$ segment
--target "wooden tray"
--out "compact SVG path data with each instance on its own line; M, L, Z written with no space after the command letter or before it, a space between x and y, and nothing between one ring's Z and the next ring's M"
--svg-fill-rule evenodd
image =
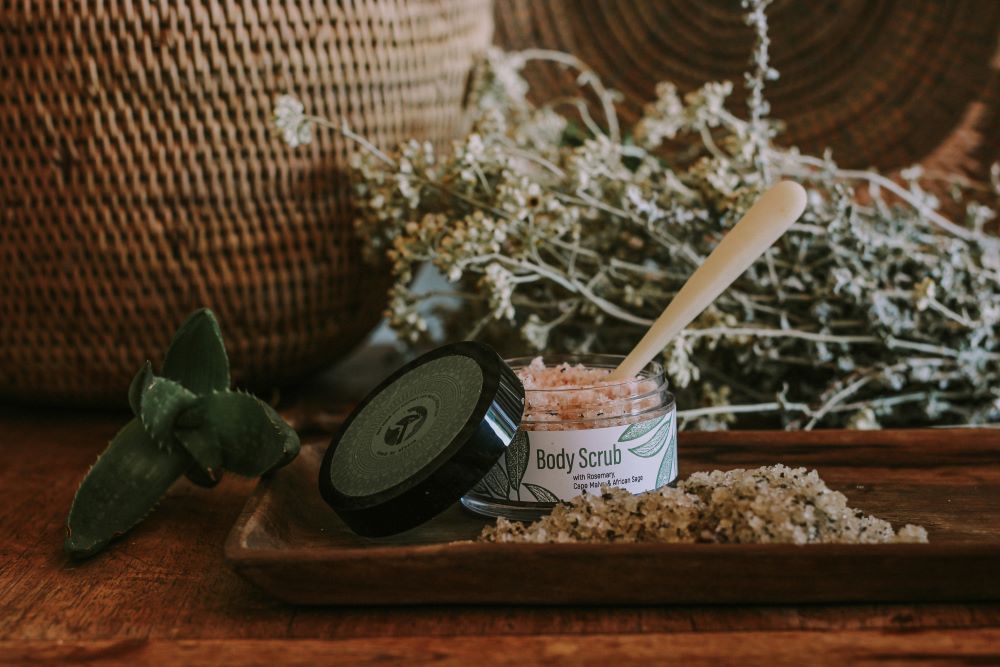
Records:
M681 475L698 470L744 468L779 462L816 468L830 486L846 493L852 505L897 524L918 523L929 529L930 545L675 545L665 544L501 545L459 542L474 539L485 522L457 506L423 526L392 538L368 539L354 535L321 500L316 484L323 445L305 446L297 461L261 482L227 538L226 559L242 575L276 597L294 603L321 604L500 603L552 604L573 603L789 603L873 600L1000 600L1000 430L952 430L700 433L681 433L680 447Z

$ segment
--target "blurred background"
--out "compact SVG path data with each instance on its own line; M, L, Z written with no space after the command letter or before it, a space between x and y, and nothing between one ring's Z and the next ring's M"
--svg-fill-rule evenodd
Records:
M470 73L491 42L509 50L541 46L575 53L621 94L621 116L633 121L660 80L673 80L683 93L711 80L741 80L754 39L737 0L552 0L346 0L328 3L282 2L240 3L193 0L185 3L107 3L79 12L55 2L5 3L0 10L0 396L12 400L61 405L123 406L128 382L147 356L162 353L174 329L190 311L205 304L216 311L223 325L237 383L265 392L322 374L335 362L347 363L322 381L350 382L352 394L380 379L379 366L397 364L400 348L384 328L372 336L385 306L386 271L362 262L352 222L350 184L344 174L350 146L334 132L323 132L307 148L289 149L269 126L274 98L289 92L308 102L309 113L340 119L382 147L413 137L444 145L464 130ZM983 179L1000 154L999 2L991 0L776 0L769 10L772 64L782 75L768 90L773 116L786 123L780 141L820 155L828 147L841 166L893 171L920 162L928 172ZM575 87L571 73L538 65L527 77L546 93ZM441 280L426 272L417 287Z

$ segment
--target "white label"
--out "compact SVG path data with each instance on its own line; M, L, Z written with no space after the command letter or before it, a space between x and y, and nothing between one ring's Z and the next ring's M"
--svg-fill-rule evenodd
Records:
M474 489L475 493L497 499L525 502L553 502L570 499L583 493L599 493L602 486L620 487L634 493L651 490L672 482L678 475L675 412L670 412L664 415L632 424L593 429L519 432L504 456Z

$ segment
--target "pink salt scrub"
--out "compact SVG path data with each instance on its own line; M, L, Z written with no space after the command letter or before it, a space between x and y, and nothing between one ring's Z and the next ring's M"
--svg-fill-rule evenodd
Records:
M628 422L628 417L656 405L661 398L654 395L657 385L653 379L637 378L612 382L605 381L611 368L595 368L565 363L553 366L546 366L542 357L535 357L528 365L514 369L524 386L526 395L524 422L550 422L531 427L540 430L565 430L582 428L580 424L560 423L587 420L602 420L602 426Z
M516 369L516 373L522 382L526 390L545 390L567 388L591 388L616 383L608 383L603 380L612 372L605 368L590 368L580 364L572 365L567 363L563 363L556 366L546 366L542 357L538 356L532 359L529 365Z
M464 506L479 514L519 520L534 520L559 503L584 493L599 493L603 486L619 487L630 493L640 493L671 484L677 478L676 407L659 363L650 363L636 377L621 381L608 381L608 376L625 358L617 355L585 354L550 358L547 366L542 357L506 359L506 363L517 375L525 388L525 408L516 437L488 474L461 499Z

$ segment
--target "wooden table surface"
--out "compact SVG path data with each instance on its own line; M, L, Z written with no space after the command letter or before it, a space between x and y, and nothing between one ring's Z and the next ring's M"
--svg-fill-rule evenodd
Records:
M75 563L61 552L65 518L76 486L95 457L125 419L124 415L2 408L0 416L0 664L132 664L183 665L381 663L399 660L409 664L593 664L624 663L655 664L668 657L691 664L742 662L796 665L819 660L840 664L897 663L1000 664L1000 603L735 607L485 607L303 608L276 603L232 572L223 561L222 544L254 483L229 477L213 491L179 483L144 524L97 558Z

